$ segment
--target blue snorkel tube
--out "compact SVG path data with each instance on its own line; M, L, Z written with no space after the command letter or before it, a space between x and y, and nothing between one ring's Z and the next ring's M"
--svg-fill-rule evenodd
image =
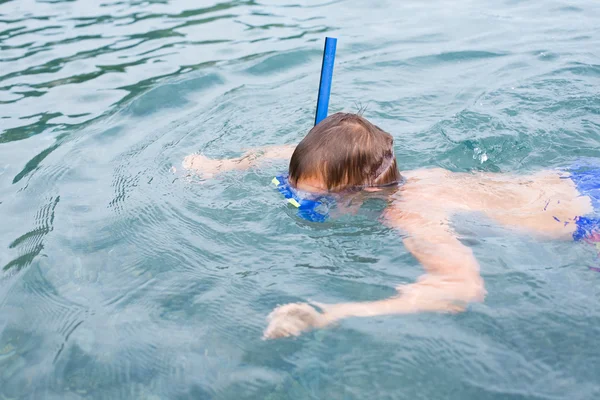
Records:
M326 37L325 42L320 80L315 119L315 126L317 124L327 117L332 81L335 57L337 41L337 38Z

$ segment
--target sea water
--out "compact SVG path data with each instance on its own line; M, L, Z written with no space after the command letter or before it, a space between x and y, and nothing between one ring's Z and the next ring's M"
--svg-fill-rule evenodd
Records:
M443 167L451 170L525 173L587 157L600 157L600 3L591 0L337 1L248 0L244 1L140 0L62 1L0 0L0 399L587 399L600 398L600 274L587 269L600 263L592 246L541 240L506 229L476 215L462 215L452 223L479 260L488 293L486 301L456 315L427 314L344 320L329 329L307 333L295 339L260 340L269 312L280 303L314 300L326 303L380 299L393 295L397 285L414 281L423 270L403 246L398 234L380 223L374 210L320 224L305 223L269 184L273 176L287 169L284 161L203 180L181 171L183 157L197 151L212 157L233 157L252 147L299 142L313 123L324 36L338 37L330 112L363 110L365 116L394 136L399 168Z

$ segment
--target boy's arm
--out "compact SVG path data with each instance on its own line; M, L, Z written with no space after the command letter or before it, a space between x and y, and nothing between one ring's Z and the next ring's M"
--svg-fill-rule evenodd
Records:
M265 331L264 338L270 338L297 335L306 330L322 327L347 317L364 317L391 314L404 314L422 312L456 312L463 311L469 302L483 301L485 294L484 284L479 272L479 266L470 249L462 244L448 226L447 219L440 215L435 216L402 212L393 208L387 212L386 219L390 225L403 231L406 235L403 240L406 247L423 266L427 272L414 283L397 287L398 295L381 301L344 303L328 305L314 303L324 311L320 313L307 304L289 304L277 308L269 316L270 323Z
M230 159L212 159L200 154L193 154L184 158L183 163L184 168L195 172L205 177L209 178L219 173L234 170L242 170L247 169L268 160L286 159L290 159L296 145L280 145L278 146L269 146L258 149L249 150L239 157Z

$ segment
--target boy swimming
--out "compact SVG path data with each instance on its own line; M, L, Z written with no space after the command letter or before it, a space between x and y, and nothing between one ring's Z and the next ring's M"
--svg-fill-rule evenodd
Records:
M317 211L324 198L339 198L347 194L364 191L385 193L390 201L381 221L400 232L404 246L423 266L425 273L415 283L398 286L398 295L380 301L322 304L293 303L278 307L268 316L269 324L264 333L265 338L295 336L312 329L325 327L344 318L424 312L461 312L470 303L483 301L486 293L479 265L471 249L460 241L451 224L452 217L461 213L479 213L502 225L547 238L598 241L597 229L600 221L589 216L600 203L600 169L579 165L567 170L547 170L524 176L495 173L457 173L438 168L399 172L394 154L392 136L359 115L339 113L330 116L314 127L298 145L265 148L260 152L252 151L237 159L213 160L201 155L187 156L183 167L209 177L228 170L248 168L268 159L290 159L288 174L273 180L284 196L309 212L299 216L313 220L327 217L326 211Z

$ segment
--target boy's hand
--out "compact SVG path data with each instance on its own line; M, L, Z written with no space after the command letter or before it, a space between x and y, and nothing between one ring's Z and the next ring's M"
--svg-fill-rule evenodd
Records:
M327 314L320 313L308 304L302 303L292 303L275 308L268 317L269 324L264 333L263 339L271 339L290 336L299 336L302 332L317 328L321 328L333 322Z
M192 170L197 173L202 177L207 179L211 178L216 174L231 169L228 160L211 159L201 154L193 154L185 157L182 164L184 169Z

